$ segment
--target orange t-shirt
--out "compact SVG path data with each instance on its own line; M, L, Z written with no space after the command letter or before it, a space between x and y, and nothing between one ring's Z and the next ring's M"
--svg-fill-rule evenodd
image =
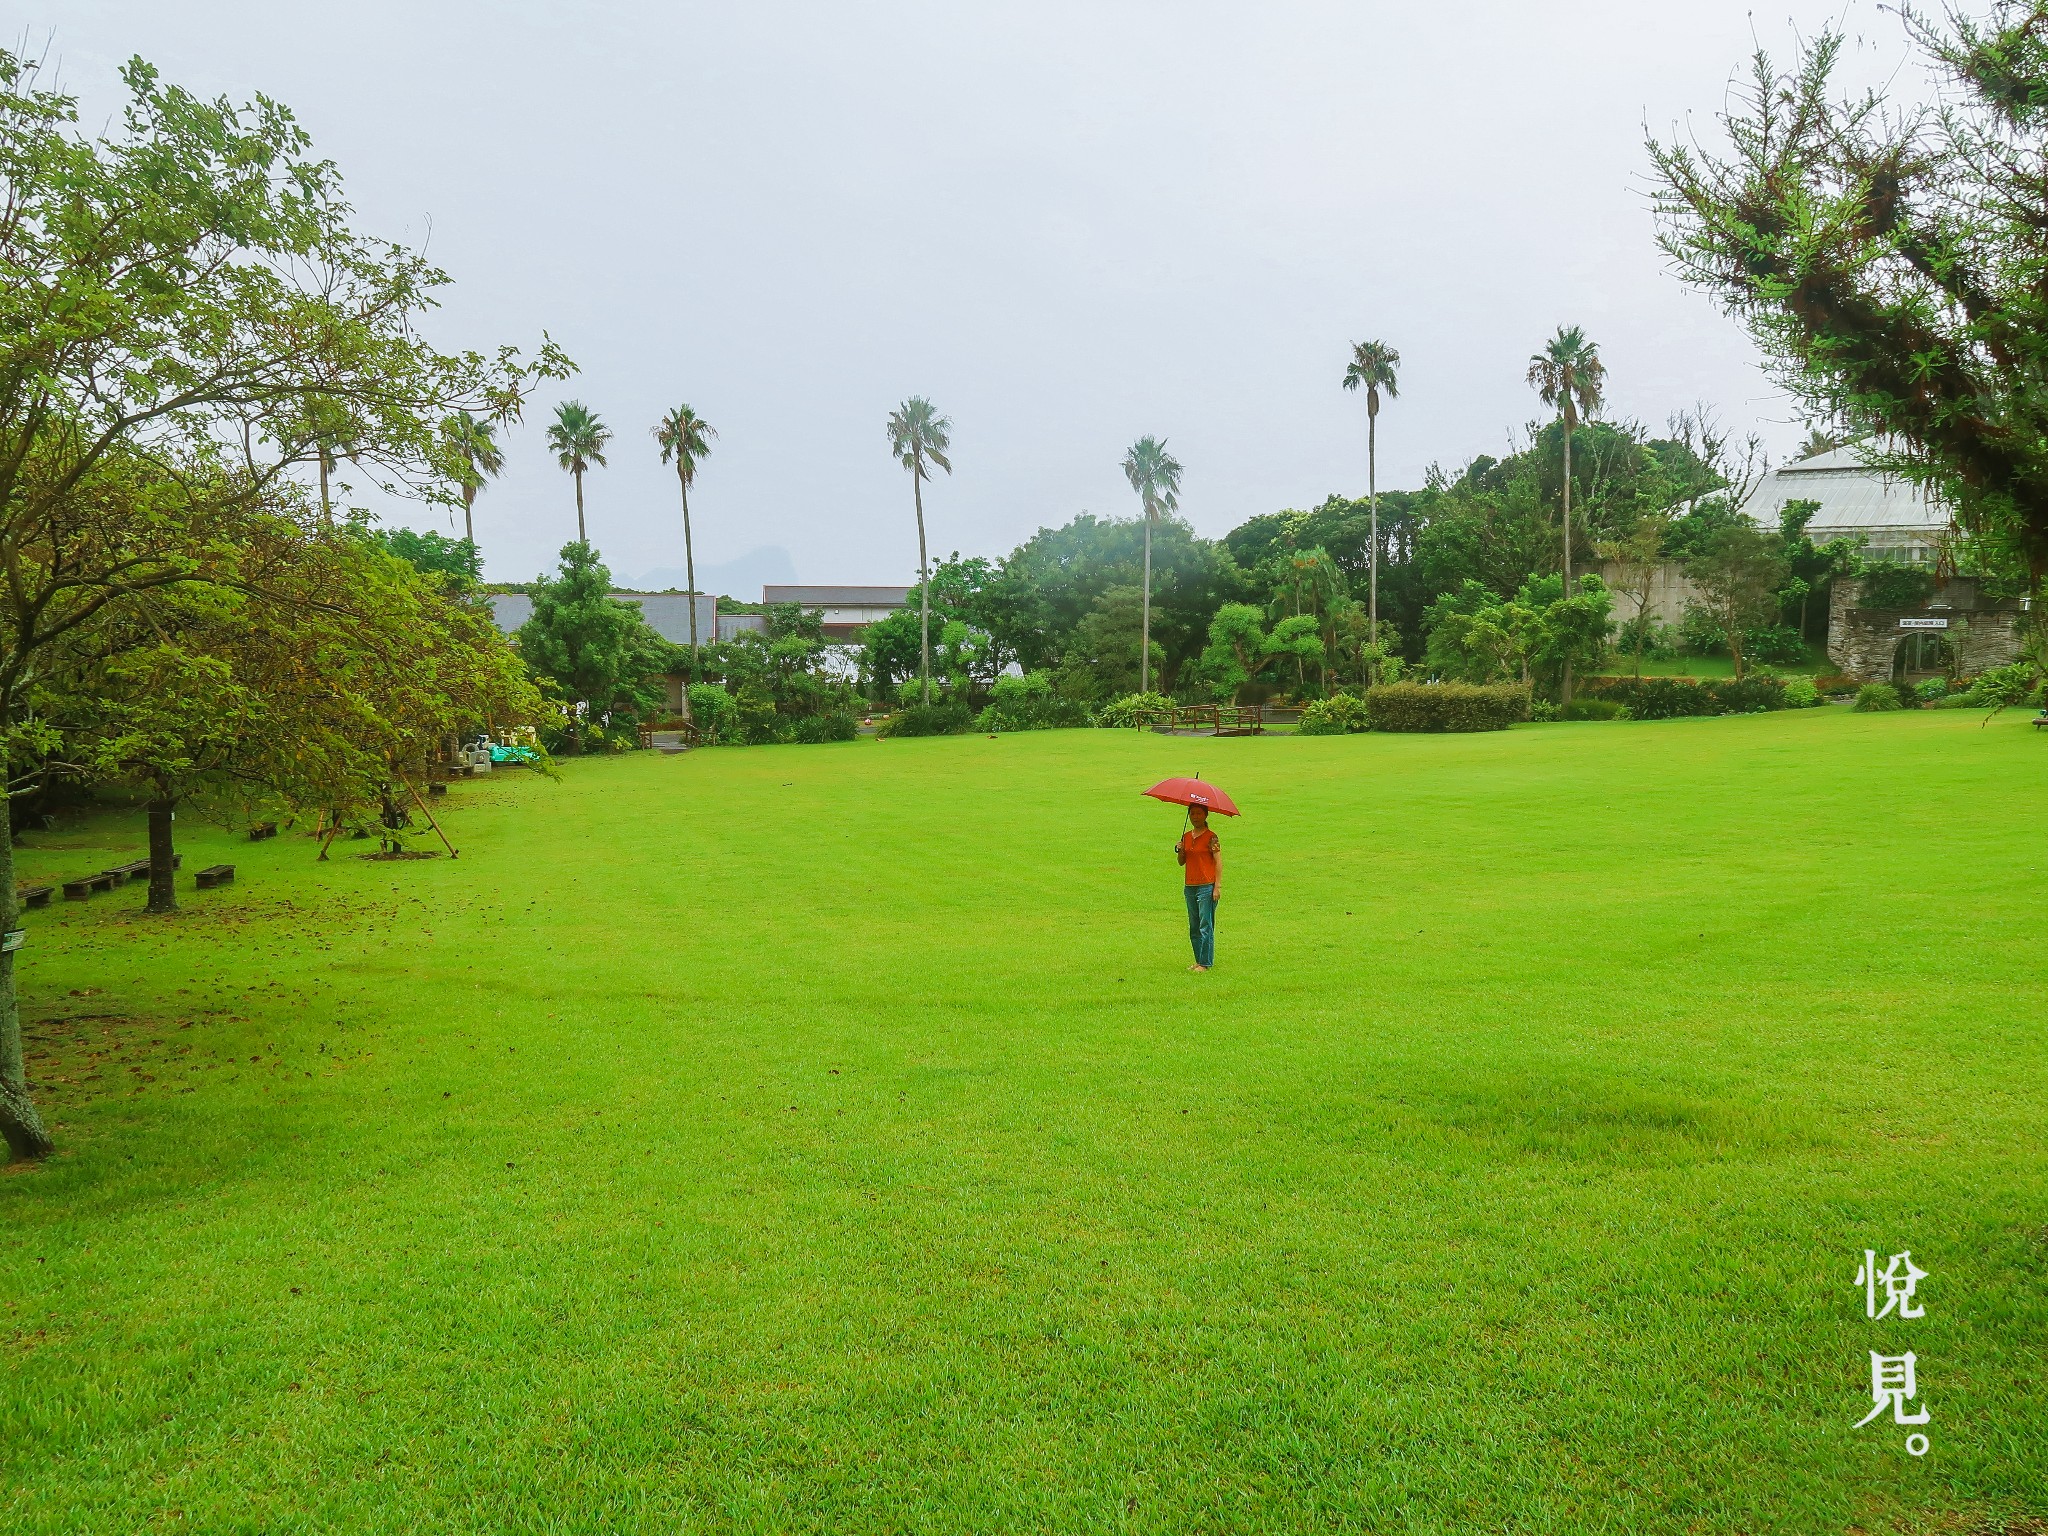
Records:
M1206 828L1199 831L1191 829L1181 839L1179 847L1186 855L1184 870L1186 886L1194 886L1216 883L1218 876L1217 856L1220 851L1220 840L1214 830Z

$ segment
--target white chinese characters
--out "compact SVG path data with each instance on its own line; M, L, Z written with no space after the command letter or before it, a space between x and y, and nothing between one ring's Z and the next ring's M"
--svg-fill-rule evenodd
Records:
M1927 1272L1913 1265L1909 1250L1892 1255L1882 1272L1877 1268L1875 1250L1866 1250L1855 1280L1865 1289L1867 1316L1872 1319L1882 1319L1897 1309L1897 1315L1904 1320L1924 1316L1924 1307L1913 1305L1913 1297L1919 1280L1926 1277ZM1884 1298L1882 1307L1877 1303L1881 1286Z
M1925 1309L1914 1300L1918 1284L1929 1273L1913 1264L1909 1250L1890 1255L1887 1264L1880 1270L1875 1250L1865 1250L1855 1280L1864 1292L1866 1315L1873 1322L1885 1319L1912 1320L1924 1317ZM1870 1350L1870 1390L1873 1407L1855 1426L1859 1429L1879 1419L1889 1408L1894 1423L1905 1427L1929 1423L1930 1411L1923 1405L1909 1411L1919 1396L1916 1355L1910 1350L1896 1356ZM1924 1456L1929 1448L1928 1436L1916 1431L1906 1437L1905 1448L1913 1457Z

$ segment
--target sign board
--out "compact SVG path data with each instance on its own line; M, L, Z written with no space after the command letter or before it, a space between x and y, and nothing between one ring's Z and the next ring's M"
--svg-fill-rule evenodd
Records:
M1948 629L1950 621L1945 617L1906 617L1898 620L1898 627L1904 629L1943 630Z

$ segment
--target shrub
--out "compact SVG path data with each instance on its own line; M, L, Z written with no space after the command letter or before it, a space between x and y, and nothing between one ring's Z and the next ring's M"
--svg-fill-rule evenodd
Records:
M710 745L725 739L730 732L735 720L736 704L732 695L722 686L714 684L695 684L688 688L687 693L692 721L700 739Z
M1812 678L1795 676L1783 680L1783 694L1785 706L1792 708L1803 708L1819 706L1823 701L1823 695Z
M1705 712L1723 714L1755 713L1786 707L1784 682L1776 677L1752 676L1737 680L1722 680L1703 684L1703 691L1709 695L1716 707Z
M1899 563L1887 562L1867 566L1857 600L1858 607L1880 609L1918 608L1926 603L1934 591L1933 575L1925 569Z
M1128 695L1105 704L1095 715L1095 724L1105 728L1133 728L1144 725L1144 714L1153 711L1169 711L1174 707L1171 699L1157 693L1141 693Z
M1306 705L1302 713L1297 734L1306 736L1331 735L1363 732L1371 729L1365 701L1349 694L1338 694Z
M966 705L958 702L941 702L928 705L913 705L886 719L878 728L879 737L916 737L966 733L974 727L974 716Z
M1794 665L1804 660L1807 653L1805 640L1795 628L1780 624L1755 628L1745 632L1743 645L1745 660L1763 665Z
M1400 683L1372 688L1367 695L1367 714L1373 730L1402 732L1503 730L1530 717L1531 698L1528 686L1507 684L1473 685L1458 683L1422 684Z
M810 744L852 741L858 737L858 722L851 713L841 711L802 717L795 722L792 735L796 742Z
M1913 691L1923 703L1932 703L1946 697L1949 691L1947 679L1940 677L1930 677L1916 684Z
M1859 680L1840 673L1818 675L1814 680L1814 685L1820 693L1827 695L1853 694L1860 686Z
M1739 680L1695 681L1677 677L1611 678L1588 680L1586 696L1610 701L1627 708L1631 719L1655 720L1756 712L1787 707L1786 683L1774 677L1754 676Z
M1563 719L1577 721L1610 720L1631 718L1631 712L1625 704L1612 698L1595 696L1591 697L1577 697L1560 712Z
M1866 683L1859 688L1853 707L1858 712L1874 712L1897 711L1904 707L1896 689L1889 684L1879 683Z
M1560 718L1559 707L1552 701L1540 698L1532 698L1529 718L1532 723L1552 723Z
M2039 681L2038 673L2030 663L2021 662L1987 671L1978 678L1970 690L1971 697L1986 707L2008 708L2025 704L2030 700Z
M1928 707L1940 709L1980 708L1987 707L1972 691L1966 690L1948 694L1941 698L1932 702Z
M975 728L987 732L1058 728L1086 725L1090 723L1085 707L1054 693L1049 673L1038 671L1020 676L1003 676L993 686L991 702L980 712Z

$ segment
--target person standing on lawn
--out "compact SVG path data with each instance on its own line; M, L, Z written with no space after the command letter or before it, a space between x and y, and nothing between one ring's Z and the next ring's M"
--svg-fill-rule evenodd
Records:
M1185 896L1194 961L1191 971L1205 972L1214 965L1215 908L1220 895L1220 839L1208 825L1208 809L1197 804L1188 810L1192 825L1176 846L1177 859L1184 869Z

